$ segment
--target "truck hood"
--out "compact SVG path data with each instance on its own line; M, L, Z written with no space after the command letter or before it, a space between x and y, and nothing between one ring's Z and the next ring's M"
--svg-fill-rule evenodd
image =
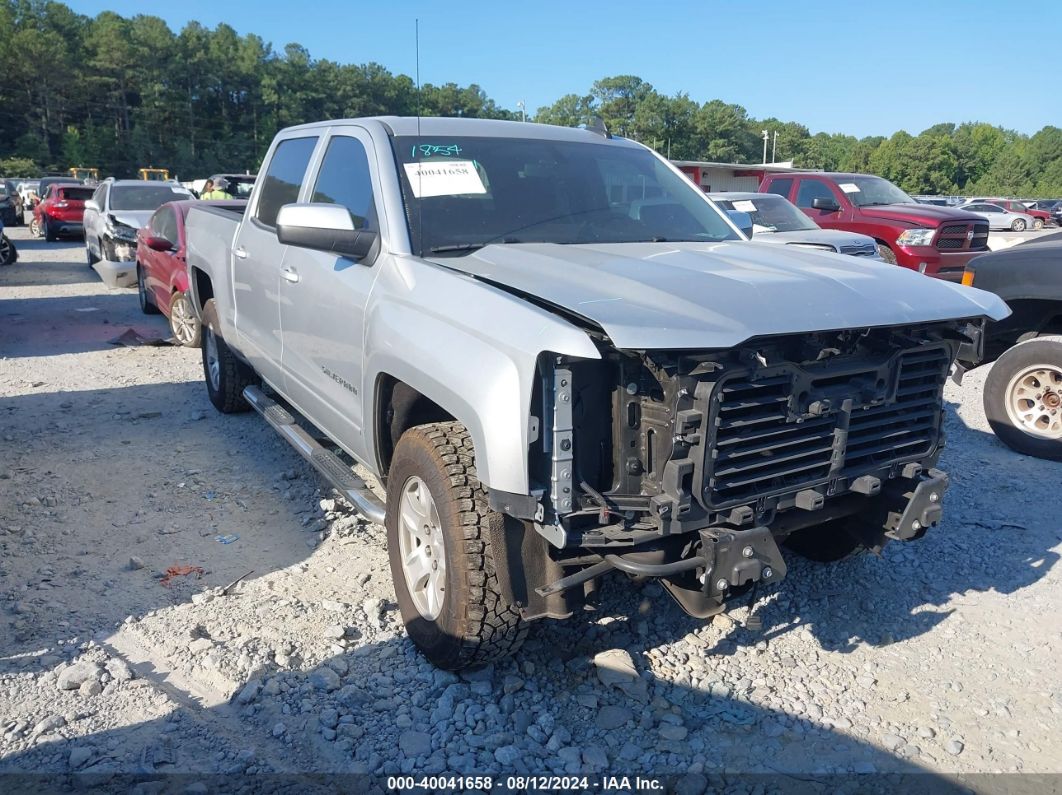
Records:
M530 244L492 245L463 256L431 258L440 266L460 271L510 291L522 293L586 319L603 330L619 349L697 349L730 348L757 336L894 325L983 316L998 320L1010 314L1004 302L993 294L929 278L901 267L829 253L734 242L730 243L643 243L582 245Z
M927 204L891 204L893 205L867 206L860 208L862 215L873 218L911 223L934 228L946 222L983 222L983 217L967 211L953 208Z
M753 237L753 242L778 243L785 244L806 243L830 245L836 247L858 245L874 245L875 241L867 235L839 230L814 229L780 232L756 232Z

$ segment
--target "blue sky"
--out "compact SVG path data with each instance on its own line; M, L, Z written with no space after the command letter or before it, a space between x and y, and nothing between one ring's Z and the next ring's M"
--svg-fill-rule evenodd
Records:
M501 106L513 109L522 99L530 112L567 93L586 93L595 78L634 73L669 95L682 91L698 102L716 98L744 105L752 116L798 121L817 131L888 135L900 128L916 133L937 122L980 120L1031 134L1046 124L1062 125L1062 10L1050 4L1013 4L996 0L853 1L833 3L762 0L754 3L696 1L644 2L582 0L515 2L317 0L279 3L274 0L66 0L78 12L93 15L108 9L129 17L139 12L162 16L176 31L193 18L210 27L225 21L241 33L257 33L279 50L289 41L305 45L314 57L350 63L377 61L396 73L414 74L414 19L420 18L422 82L479 83Z

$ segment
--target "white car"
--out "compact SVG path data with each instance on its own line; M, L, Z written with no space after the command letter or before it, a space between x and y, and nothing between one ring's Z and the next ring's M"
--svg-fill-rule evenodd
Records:
M111 288L131 286L136 283L136 259L137 231L148 222L154 211L167 202L194 198L192 193L176 183L135 180L121 180L107 179L98 186L91 200L85 203L84 222L87 263L96 270L105 284Z
M720 192L707 194L727 214L744 213L751 217L752 229L742 229L756 241L797 246L881 260L876 241L869 236L849 231L823 229L797 207L782 196L775 194L748 192Z
M1035 220L1032 216L1022 213L1012 212L999 205L986 202L973 202L961 205L957 209L965 210L981 216L988 220L990 230L1001 230L1022 231L1033 228Z

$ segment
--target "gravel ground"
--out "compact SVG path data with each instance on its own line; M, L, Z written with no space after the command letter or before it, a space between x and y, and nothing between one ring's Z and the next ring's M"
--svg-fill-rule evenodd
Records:
M0 772L195 773L233 772L666 773L682 775L679 792L699 792L714 774L781 773L791 782L826 773L928 771L959 778L994 772L1062 772L1062 621L1059 617L1062 465L1012 454L989 433L979 404L983 368L947 390L949 443L942 464L953 477L944 524L920 541L829 566L791 560L788 577L761 610L764 632L743 630L744 606L706 623L687 618L656 584L637 588L618 578L606 582L600 610L564 623L540 623L516 659L460 676L432 669L405 638L393 599L382 528L366 524L333 501L298 457L254 415L221 417L207 402L197 351L168 347L115 347L108 342L130 326L149 336L168 336L164 319L140 315L134 291L108 291L85 265L81 243L45 243L14 229L22 260L0 277ZM202 569L163 581L172 565Z

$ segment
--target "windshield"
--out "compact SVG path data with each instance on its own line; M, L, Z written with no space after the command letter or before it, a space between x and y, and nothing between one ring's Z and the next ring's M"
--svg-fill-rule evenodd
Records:
M492 243L536 243L579 244L672 241L714 242L741 238L686 178L676 173L647 150L623 145L492 137L435 138L404 136L393 139L414 252L422 256L447 253L461 254Z
M716 203L725 210L732 210L749 213L753 222L754 233L762 233L816 230L818 226L793 204L781 196L766 195L743 199L717 199Z
M115 186L111 189L110 200L110 211L143 211L154 210L166 202L190 198L190 194L185 191L162 185L146 185L142 186Z
M837 184L855 206L867 206L897 204L913 204L917 203L913 198L887 180L878 177L861 175L841 178Z
M229 193L236 198L245 199L249 197L255 181L255 177L251 176L246 176L242 177L227 177L230 184L230 188Z

